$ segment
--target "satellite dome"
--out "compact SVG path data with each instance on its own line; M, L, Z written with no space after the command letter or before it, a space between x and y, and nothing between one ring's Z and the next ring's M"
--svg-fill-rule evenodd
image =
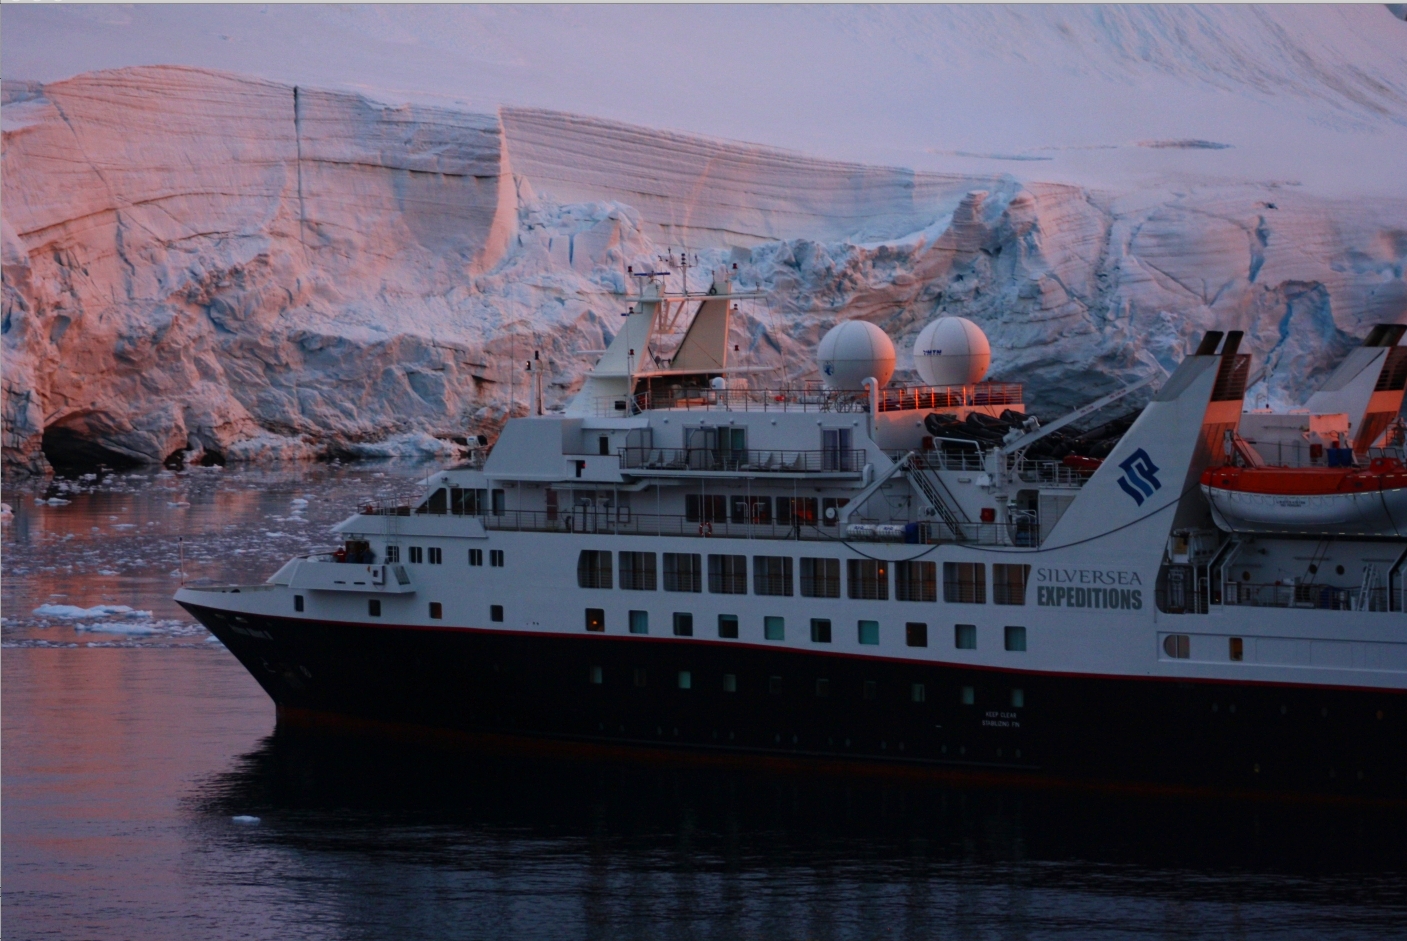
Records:
M971 385L982 381L990 364L990 346L985 334L975 323L960 317L943 317L928 324L918 333L913 352L916 368L924 382L931 386Z
M838 390L860 390L865 378L874 377L881 387L885 386L893 375L896 357L893 344L883 330L871 323L859 320L851 320L837 325L827 332L820 342L818 349L818 362L826 388Z

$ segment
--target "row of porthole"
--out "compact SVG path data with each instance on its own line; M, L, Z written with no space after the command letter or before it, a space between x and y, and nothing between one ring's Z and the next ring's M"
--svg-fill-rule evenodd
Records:
M873 680L864 680L861 686L861 698L870 701L878 700L878 682ZM927 685L923 683L911 683L909 700L919 704L927 701ZM957 690L959 703L963 705L975 705L975 686L958 686ZM605 672L603 666L593 665L588 668L588 682L592 685L605 685ZM692 689L694 676L690 670L678 670L676 676L676 687L680 689ZM632 686L639 688L646 687L648 680L648 669L641 666L633 669ZM737 674L725 673L722 677L721 691L735 694L738 690ZM829 698L831 683L830 678L817 678L815 682L815 694L817 698ZM1011 708L1024 708L1024 688L1011 688L1009 700ZM775 675L768 676L768 692L772 695L781 695L783 691L783 677Z

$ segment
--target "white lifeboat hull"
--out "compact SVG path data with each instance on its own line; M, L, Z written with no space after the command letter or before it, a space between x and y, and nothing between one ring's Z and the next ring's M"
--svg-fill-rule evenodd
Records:
M1202 489L1210 504L1216 525L1226 532L1245 533L1401 537L1407 536L1407 488L1310 495L1260 493L1220 488L1203 484Z

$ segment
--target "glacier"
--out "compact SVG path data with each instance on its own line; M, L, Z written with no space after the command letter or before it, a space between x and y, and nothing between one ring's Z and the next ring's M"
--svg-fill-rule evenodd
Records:
M991 161L958 169L906 169L530 106L394 100L368 92L180 65L130 65L51 80L3 80L3 457L6 471L44 473L52 459L217 462L406 454L451 459L471 434L494 435L508 416L527 413L530 391L525 365L537 350L545 363L547 407L564 404L622 321L628 268L659 267L663 255L689 254L696 290L710 268L736 265L735 283L766 298L741 304L732 340L751 363L769 368L749 380L768 387L809 379L818 338L837 321L862 317L886 329L899 348L901 375L917 332L936 315L957 314L979 323L992 339L994 379L1026 383L1035 412L1049 416L1177 361L1204 329L1241 329L1268 379L1251 393L1252 404L1292 405L1301 401L1374 322L1407 320L1407 195L1400 188L1304 185L1299 180L1212 173L1043 181L1041 161ZM1368 103L1389 130L1407 125L1407 97L1399 90ZM1212 139L1170 136L1131 144L1143 151L1212 152Z

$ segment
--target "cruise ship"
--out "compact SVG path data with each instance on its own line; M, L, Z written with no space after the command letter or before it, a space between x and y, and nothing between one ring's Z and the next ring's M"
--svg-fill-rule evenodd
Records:
M538 368L529 415L512 419L464 465L431 474L418 503L362 505L337 526L337 548L290 560L261 585L181 588L175 598L234 654L276 702L280 723L429 731L463 739L712 758L883 764L1041 780L1405 798L1407 786L1407 505L1400 415L1407 372L1403 325L1376 326L1300 410L1245 410L1245 389L1256 381L1238 332L1208 332L1170 374L1119 390L1044 426L1027 412L1021 385L984 381L991 350L978 327L960 318L938 318L920 333L914 356L923 385L894 384L894 344L872 323L845 321L824 337L817 352L821 384L768 390L761 370L738 363L729 323L746 297L720 268L706 293L669 292L665 272L636 272L620 329L563 411L546 411ZM1142 410L1083 430L1100 410L1141 388Z

